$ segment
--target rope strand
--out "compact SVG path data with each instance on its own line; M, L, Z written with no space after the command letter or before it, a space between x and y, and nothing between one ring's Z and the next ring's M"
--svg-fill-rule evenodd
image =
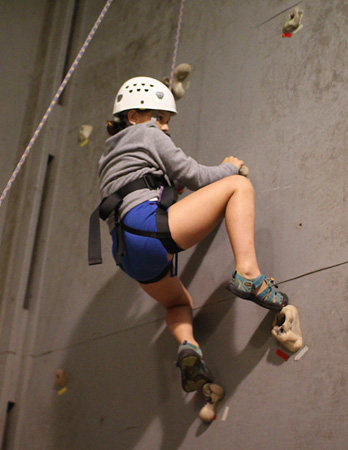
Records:
M178 50L180 38L181 28L183 17L183 13L185 0L181 0L181 2L179 16L177 28L175 45L172 64L170 78L169 87L170 91L172 89L174 74L176 63L176 61Z
M108 0L105 5L78 54L55 95L42 119L22 156L6 186L0 198L0 208L3 203L17 176L30 152L30 151L40 132L48 118L52 110L70 79L93 37L105 15L112 4L113 0Z

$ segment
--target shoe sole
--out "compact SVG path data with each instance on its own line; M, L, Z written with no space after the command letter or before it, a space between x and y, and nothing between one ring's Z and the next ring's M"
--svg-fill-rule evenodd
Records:
M283 301L284 300L282 304L269 302L262 300L258 299L256 295L242 291L234 287L232 284L228 283L225 287L237 296L242 299L251 301L259 305L260 306L273 311L281 311L283 307L287 306L288 302L288 298L287 298L286 294L279 292L283 297Z
M192 369L196 366L199 366L201 363L201 359L195 354L191 354L193 355L188 355L184 357L178 361L178 366L181 370L184 375L185 381L182 380L182 387L185 392L190 392L198 390L203 387L206 383L210 383L214 380L207 374L200 374L196 375L197 379L190 378Z

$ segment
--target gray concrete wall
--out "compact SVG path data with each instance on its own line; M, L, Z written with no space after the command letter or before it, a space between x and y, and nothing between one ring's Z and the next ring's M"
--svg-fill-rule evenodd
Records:
M204 400L198 395L182 393L175 365L176 346L163 323L164 312L113 264L107 230L103 229L104 265L87 267L86 248L89 215L98 201L97 161L103 149L105 119L110 118L114 96L123 80L141 74L160 78L169 74L179 9L179 1L125 1L115 0L74 75L65 94L29 160L24 177L20 180L14 196L24 207L20 212L9 202L5 203L1 250L3 281L1 309L1 425L3 430L7 401L14 402L5 449L108 449L307 449L341 449L346 447L347 399L347 243L346 110L347 64L346 60L348 7L347 2L303 0L304 28L290 39L282 39L282 26L295 3L287 0L244 1L192 0L186 1L178 61L193 64L190 89L178 104L179 114L172 122L172 139L190 155L205 164L219 164L227 154L241 157L249 167L257 203L256 244L261 270L275 278L300 311L305 344L310 350L297 362L293 356L286 362L275 354L278 346L270 334L274 314L232 296L223 287L235 267L223 225L200 245L180 255L180 275L194 297L196 333L209 365L227 391L216 421L208 427L201 424L197 416ZM39 120L59 84L74 3L55 2L50 11L52 26L45 32L49 39L39 85L40 100L35 106L29 101L31 90L25 86L26 104L19 107L21 127L25 125L24 107ZM79 2L70 62L77 53L105 2L85 0ZM45 27L46 1L35 9L36 33L27 32L28 54L43 50L37 38ZM59 396L55 381L55 370L64 368L70 375L67 392ZM77 141L79 128L84 122L95 126L88 144L82 148ZM10 173L15 159L10 151L6 156L4 177ZM18 99L14 88L7 100L14 116ZM16 154L23 143L11 126ZM17 10L8 6L9 22L18 20ZM30 29L34 19L23 14L20 19ZM12 62L11 41L5 53ZM28 78L35 69L34 65L23 74ZM47 169L47 154L55 156Z
M46 1L38 2L27 11L24 1L8 2L0 1L1 14L0 21L1 76L0 91L1 168L0 179L2 192L22 153L26 144L30 137L41 80L41 73L44 64L47 45L40 45L40 39L44 37L44 20L49 18L49 12ZM0 215L0 239L1 261L0 288L0 387L1 391L0 402L0 433L2 434L8 402L13 402L15 395L15 384L10 383L12 379L16 378L18 371L18 361L16 344L21 332L25 330L23 326L24 316L21 305L14 301L13 294L8 288L11 283L11 277L14 282L12 288L18 284L15 273L19 273L21 264L16 261L11 271L11 264L18 250L14 237L15 233L17 210L12 206L26 196L21 194L25 172L8 196L8 201L2 204Z

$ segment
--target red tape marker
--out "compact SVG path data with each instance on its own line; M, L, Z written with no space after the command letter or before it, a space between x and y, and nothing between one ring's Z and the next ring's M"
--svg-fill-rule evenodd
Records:
M283 33L282 37L285 38L291 38L292 37L292 33Z
M278 348L276 352L276 354L282 358L286 361L289 359L289 355L284 352L280 349Z

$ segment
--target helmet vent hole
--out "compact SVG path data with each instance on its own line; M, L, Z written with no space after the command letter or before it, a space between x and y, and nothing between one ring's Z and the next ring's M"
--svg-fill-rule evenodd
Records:
M141 104L144 104L144 101L142 99Z
M145 87L145 92L148 92L149 90L150 89L146 89Z
M134 91L132 90L128 91L131 93Z
M137 92L140 92L142 90L139 88L138 87Z

